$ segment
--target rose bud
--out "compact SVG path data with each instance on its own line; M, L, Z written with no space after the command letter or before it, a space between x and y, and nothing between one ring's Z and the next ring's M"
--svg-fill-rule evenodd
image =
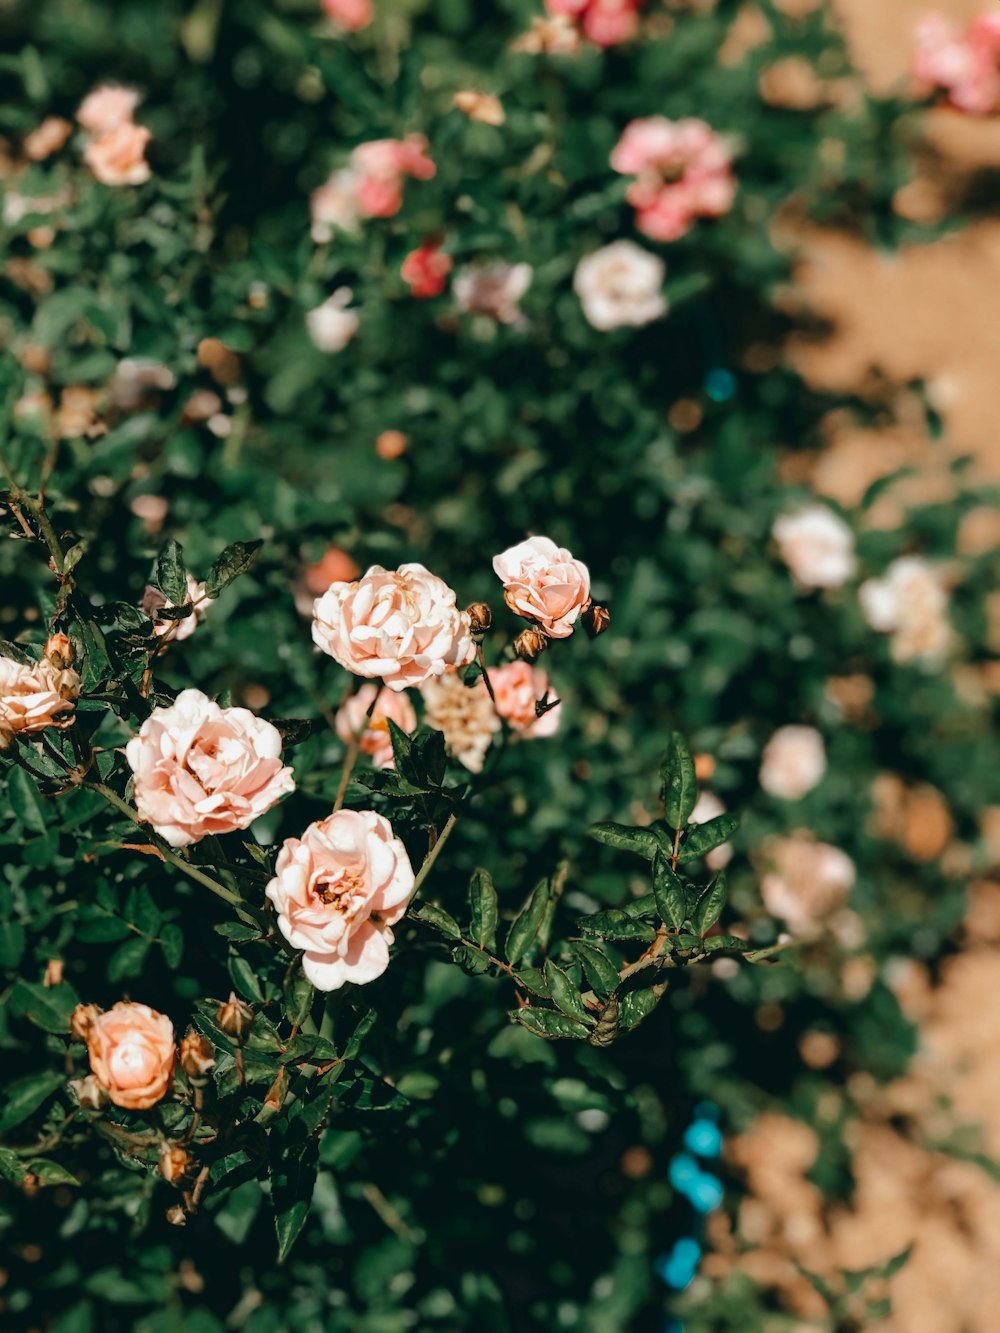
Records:
M249 1005L242 1001L231 991L227 1001L219 1005L216 1016L216 1021L219 1028L239 1046L243 1045L250 1033L253 1023L253 1012Z
M23 1194L28 1198L32 1198L36 1196L42 1187L42 1183L39 1176L32 1171L28 1171L21 1180L20 1184Z
M215 1058L211 1044L202 1034L190 1029L180 1043L180 1064L188 1079L196 1086L204 1082L215 1064Z
M473 635L481 635L490 629L492 622L492 613L490 607L482 602L477 602L470 605L467 610Z
M0 720L0 756L5 755L15 748L17 742L15 734L13 730L6 726Z
M93 1004L78 1004L74 1010L70 1022L71 1039L78 1041L86 1042L93 1023L103 1011L97 1006Z
M72 643L66 634L60 632L49 637L44 650L44 657L51 665L59 670L63 670L72 666L74 659Z
M161 1146L158 1165L160 1174L165 1181L180 1188L193 1173L195 1164L194 1158L186 1149L178 1144L164 1141Z
M513 648L516 655L523 660L532 661L540 655L548 646L548 638L541 630L530 628L521 632L514 641Z
M610 624L610 613L608 607L592 604L583 614L582 619L585 630L590 637L595 638L607 630Z
M91 1074L83 1078L69 1081L69 1086L79 1105L83 1109L97 1111L103 1107L107 1099L95 1075Z
M165 1218L168 1223L175 1226L186 1226L187 1214L184 1208L181 1204L174 1204L165 1212Z

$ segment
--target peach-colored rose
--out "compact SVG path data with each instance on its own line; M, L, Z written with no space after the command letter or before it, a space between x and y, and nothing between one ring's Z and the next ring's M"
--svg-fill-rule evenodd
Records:
M327 17L347 31L358 31L370 25L375 17L371 0L322 0L323 9Z
M72 132L72 123L60 117L48 116L24 138L24 150L27 157L33 161L42 161L58 151L65 143Z
M787 800L799 800L816 786L826 771L827 763L823 737L812 726L788 725L777 729L764 748L759 775L760 786L770 795Z
M394 691L416 686L470 660L473 651L469 617L457 609L455 592L420 564L410 563L391 571L373 565L356 583L336 582L315 602L312 635L315 643L346 669L361 677L380 678Z
M150 178L151 170L143 155L152 135L147 128L130 123L124 123L88 143L84 153L84 160L100 183L112 186L142 184Z
M536 623L551 638L564 638L571 634L578 618L590 603L590 576L586 566L546 537L534 536L493 558L493 569L504 584L505 601L511 610Z
M551 687L546 673L524 661L516 661L498 668L489 669L488 676L494 694L496 710L514 731L525 737L542 738L552 735L559 729L561 702L538 717L535 708L536 701L541 701L550 695Z
M101 85L90 92L77 110L77 119L80 125L92 135L102 136L122 125L130 123L140 99L138 91L115 85Z
M929 668L939 664L947 657L953 638L948 612L948 594L946 589L944 571L918 556L905 556L892 561L883 578L866 580L859 589L859 598L864 615L872 628L891 635L891 654L898 663L918 662Z
M147 1110L161 1100L172 1087L176 1057L175 1034L171 1020L143 1003L119 1002L108 1011L97 1016L88 1031L87 1042L91 1070L110 1100L117 1106L131 1110Z
M197 689L183 690L170 708L155 708L125 748L126 758L134 774L135 803L139 813L174 848L194 843L210 834L221 834L245 828L295 787L292 770L281 763L282 740L277 728L242 707L222 708Z
M494 735L501 729L500 719L482 680L469 688L458 675L453 673L427 681L422 688L425 709L424 724L443 733L447 752L471 772L481 772Z
M417 729L417 718L409 696L404 692L398 692L367 682L341 706L335 717L337 735L346 743L357 741L361 752L370 756L374 767L386 769L394 767L393 753L388 724L390 720L408 735ZM369 717L373 699L375 703Z
M23 664L0 655L0 732L23 734L40 731L50 726L65 727L73 722L74 699L79 693L79 676L70 668L61 671L46 661L31 665Z
M302 575L305 586L315 597L321 595L333 582L350 581L358 577L360 569L348 552L336 545L329 545L317 562L308 565L303 568Z
M264 891L277 910L279 928L291 946L305 951L302 963L306 976L319 990L332 991L349 982L361 984L374 980L386 970L393 936L391 928L405 913L415 878L406 850L387 819L372 811L342 810L308 826L300 839L286 839L277 857L274 877Z
M812 933L822 920L842 904L854 885L856 873L853 861L841 849L814 840L806 833L786 838L771 838L762 846L760 858L764 867L760 885L764 905L771 914L782 918L792 933L799 935Z
M850 527L832 510L821 504L810 504L792 513L781 515L772 525L772 534L796 584L804 591L841 586L855 570L854 537Z
M147 586L142 602L142 610L154 620L154 634L158 637L169 636L170 641L180 642L191 636L215 600L207 597L205 584L197 581L188 573L187 578L187 595L184 605L191 604L193 608L192 613L180 620L156 619L156 612L163 608L171 608L175 605L158 589L151 585Z

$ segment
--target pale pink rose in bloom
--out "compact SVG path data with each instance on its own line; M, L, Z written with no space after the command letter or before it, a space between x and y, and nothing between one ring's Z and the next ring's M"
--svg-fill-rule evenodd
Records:
M148 585L141 604L142 610L154 620L154 635L158 637L168 636L171 642L182 642L191 636L215 600L207 597L205 583L196 581L189 573L187 579L187 595L184 605L192 604L193 612L181 620L157 619L156 612L163 608L171 608L175 605L157 588Z
M305 950L301 964L307 977L318 990L333 991L346 983L363 984L380 977L388 965L393 926L405 913L415 878L406 850L387 819L372 811L342 810L308 826L300 839L286 839L276 859L275 876L264 890L278 913L278 927L292 948Z
M805 833L786 838L771 838L762 846L760 858L764 869L760 884L762 900L769 913L783 919L792 933L801 936L813 935L822 922L843 905L854 885L857 873L853 862L841 849L814 840Z
M859 588L859 598L864 615L873 629L891 634L891 655L899 663L920 662L928 666L937 665L946 658L953 640L948 614L948 598L943 571L916 555L896 559L889 566L883 579L868 580Z
M519 660L487 672L494 693L496 710L514 731L527 738L542 738L550 736L559 729L561 703L543 713L540 717L536 714L535 703L551 696L551 686L546 673L523 660Z
M112 1103L128 1110L148 1110L163 1098L172 1088L176 1058L175 1032L170 1019L142 1003L118 1002L109 1011L96 1015L87 1033L88 1054L91 1070Z
M150 178L151 170L144 157L145 150L151 138L150 130L127 122L92 140L85 149L84 160L99 182L111 186L142 184Z
M701 792L689 818L689 822L695 824L706 823L726 813L726 808L722 801L712 792L706 790ZM704 859L709 869L716 871L724 869L732 859L733 853L732 844L727 841L707 853Z
M294 788L293 771L281 763L282 737L275 727L242 707L223 708L195 688L182 691L172 706L155 708L125 748L125 755L134 775L134 797L138 813L173 847L187 846L211 834L222 834L245 828Z
M825 774L827 763L823 738L817 730L809 726L787 725L776 730L764 747L759 775L760 786L770 795L784 800L798 800L814 788Z
M358 31L370 25L374 17L374 13L371 0L322 0L323 10L327 17L347 31Z
M46 661L30 665L20 663L8 657L0 656L0 736L13 734L28 734L41 731L50 726L65 727L73 722L74 701L79 692L79 676L71 669L59 671Z
M454 591L419 564L410 562L391 572L375 564L357 582L336 582L314 603L313 642L349 671L362 677L381 678L390 689L398 691L419 685L469 661L473 652L469 615L458 610Z
M368 141L357 146L351 154L351 168L357 175L356 197L360 214L369 217L387 217L395 215L402 205L404 179L409 176L421 180L431 179L436 173L436 165L427 154L428 142L425 135L417 133L409 135L403 140L388 139Z
M494 735L501 730L501 721L482 680L478 679L473 686L467 686L457 674L453 673L426 681L421 690L425 706L424 720L427 725L443 733L447 752L472 773L481 772Z
M628 201L637 209L637 228L654 240L673 241L684 235L699 217L718 217L729 211L737 189L731 168L731 155L722 138L702 120L691 118L675 121L659 116L631 121L610 157L613 170L637 177L627 192Z
M625 42L634 37L638 29L638 15L636 7L632 0L592 0L584 12L581 25L584 35L595 44L605 48Z
M526 322L518 304L530 286L533 275L533 267L525 261L514 265L500 263L487 266L477 266L463 269L453 280L452 291L457 307L461 312L485 315L503 324L522 325Z
M333 173L325 183L313 191L310 202L311 224L311 235L314 242L324 244L331 240L336 229L355 234L359 230L360 218L358 199L359 174L350 168L342 168Z
M132 121L134 112L140 101L140 94L135 90L116 85L101 85L90 92L80 105L77 112L77 120L86 131L95 136L102 136Z
M340 707L335 718L337 735L347 744L357 742L362 753L370 756L374 767L381 769L394 768L394 758L388 724L391 719L404 733L411 734L417 729L417 719L409 695L367 682ZM373 698L376 703L369 716Z
M503 583L506 604L511 610L535 623L551 638L566 638L572 633L577 620L590 603L590 576L586 566L546 537L534 536L493 558L493 569Z
M346 308L354 295L350 288L339 288L321 305L307 312L306 323L310 338L318 350L327 353L336 353L343 350L355 335L359 326L359 316L356 310Z
M947 92L950 102L956 107L972 114L985 115L994 109L1000 96L1000 38L995 15L985 16L973 22L963 35L941 15L930 15L917 28L913 72L918 81L929 88L939 88Z
M586 318L595 329L605 331L624 326L641 326L661 318L667 311L667 303L662 292L665 270L662 260L627 239L622 238L580 259L574 274L573 287L581 302Z
M854 535L845 521L824 505L810 504L790 514L780 516L773 524L772 534L796 584L804 591L841 586L855 572Z

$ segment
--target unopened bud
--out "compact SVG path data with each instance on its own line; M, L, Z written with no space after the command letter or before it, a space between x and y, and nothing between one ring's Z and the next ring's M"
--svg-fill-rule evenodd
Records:
M74 702L79 698L82 686L81 678L75 669L68 667L63 669L57 669L53 671L52 679L55 690L63 700Z
M191 1154L181 1145L164 1141L161 1147L159 1159L159 1172L164 1180L180 1188L194 1173L195 1161Z
M249 1005L242 1001L231 991L227 1001L218 1006L216 1021L220 1029L237 1044L242 1046L249 1035L253 1024L253 1012Z
M517 657L530 662L536 659L548 646L548 638L542 631L536 628L529 628L522 631L514 641L513 648Z
M72 666L74 659L74 654L72 644L68 636L62 632L51 635L45 646L44 655L47 662L58 670L63 670Z
M38 1175L33 1172L28 1171L22 1178L20 1183L22 1191L27 1198L31 1198L38 1194L42 1186L42 1183Z
M213 1049L209 1041L202 1034L190 1029L180 1043L180 1063L186 1075L193 1084L198 1085L204 1082L215 1064Z
M490 608L486 603L478 602L471 604L467 609L472 635L481 635L490 629L492 622L492 613Z
M166 1212L165 1217L167 1222L174 1226L186 1226L187 1214L184 1208L181 1204L173 1204Z
M73 1012L70 1021L70 1031L72 1039L83 1042L87 1041L90 1030L94 1022L103 1011L97 1006L93 1004L78 1004Z
M46 964L46 968L43 980L43 986L48 987L57 986L63 982L64 964L62 959L49 959Z
M588 609L583 613L582 620L585 629L590 637L595 638L607 630L610 624L610 610L606 607L592 603Z
M287 1069L282 1065L277 1076L265 1095L264 1106L275 1112L280 1110L287 1092L289 1080Z
M69 1086L79 1105L82 1109L96 1111L101 1110L107 1099L103 1089L94 1075L90 1074L83 1078L69 1081Z
M12 729L0 724L0 755L7 754L17 746L17 739L15 734Z

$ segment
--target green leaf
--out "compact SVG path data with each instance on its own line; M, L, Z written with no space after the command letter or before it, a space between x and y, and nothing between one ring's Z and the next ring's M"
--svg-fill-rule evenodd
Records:
M682 734L675 731L670 734L667 751L661 765L661 794L667 820L674 829L684 828L697 801L697 786L693 758Z
M37 659L33 657L20 646L0 637L0 656L8 658L22 665L29 666L37 666Z
M740 820L738 816L730 814L723 814L702 824L689 825L679 847L678 858L680 862L692 861L704 855L725 842L739 826Z
M184 937L181 927L173 922L162 927L159 939L165 962L169 968L176 969L180 964L183 954Z
M168 600L176 606L181 606L188 600L187 581L187 573L181 546L173 539L166 542L156 561L154 577L156 584Z
M791 947L795 942L790 940L778 942L770 946L755 950L751 950L744 953L745 960L750 963L757 963L765 961Z
M26 940L26 935L23 927L18 921L1 921L0 926L0 968L16 968L23 956Z
M213 564L205 583L206 595L213 599L237 578L248 571L253 564L263 544L260 539L248 543L235 542L226 547Z
M0 1178L16 1184L22 1181L26 1173L26 1169L20 1157L10 1149L0 1146Z
M531 1007L525 1007L509 1011L509 1017L537 1035L551 1039L566 1038L584 1038L589 1036L589 1029L587 1025L555 1011Z
M665 989L661 982L658 986L634 990L620 998L619 1020L621 1029L631 1030L638 1026L656 1007Z
M508 930L505 947L507 961L516 967L520 961L529 955L536 941L538 930L544 916L550 893L550 885L548 879L542 879L534 888Z
M246 942L261 939L261 932L259 927L249 925L239 922L222 922L214 925L213 930L225 938L235 942Z
M300 965L297 962L283 988L285 1018L295 1027L301 1026L310 1013L315 995L313 986L304 973Z
M388 729L393 751L394 765L396 773L406 780L412 782L419 787L423 786L423 775L416 770L412 763L413 742L411 736L405 732L391 719L387 719Z
M476 868L470 880L468 890L470 913L470 932L472 940L483 948L492 952L496 946L496 933L499 916L499 910L497 894L489 872L481 868Z
M25 1017L46 1031L57 1034L69 1033L70 1017L79 1000L73 988L66 983L51 987L18 979L11 992L10 1003L13 1012Z
M343 1054L345 1059L352 1059L356 1058L362 1047L364 1040L374 1025L377 1019L377 1012L372 1008L366 1007L361 1014L351 1035L345 1044Z
M48 1071L44 1073L29 1075L14 1081L8 1086L5 1099L0 1110L0 1133L5 1133L28 1118L56 1091L66 1085L66 1073L59 1071Z
M607 940L633 940L652 941L656 935L656 930L652 925L637 919L624 909L609 909L577 919L577 927L588 935Z
M565 1015L591 1026L595 1020L584 1005L577 987L563 971L549 958L545 963L544 974L552 1000Z
M79 1186L80 1182L65 1168L59 1163L45 1157L31 1160L27 1169L37 1176L43 1185L70 1185Z
M611 994L617 989L619 982L619 973L617 968L605 952L595 944L581 940L570 940L569 947L579 959L589 983L596 993L605 996Z
M612 822L601 822L591 826L588 830L588 835L598 841L617 849L632 852L650 860L663 848L663 840L650 828L632 827Z
M318 1150L315 1140L295 1144L283 1153L270 1169L271 1199L275 1214L275 1227L278 1245L277 1263L283 1263L301 1232L309 1212L317 1174Z
M254 969L244 956L232 952L228 961L228 970L235 990L246 1000L259 1003L265 999Z
M720 918L727 896L726 875L721 871L701 896L692 915L692 923L699 936L704 937Z
M125 979L138 976L142 972L151 943L147 938L134 936L127 939L113 954L107 965L107 977L110 982L117 983Z
M678 930L682 927L687 916L687 893L684 883L672 868L666 858L661 854L654 858L652 869L653 890L658 912L662 921Z
M437 930L448 938L457 940L461 938L461 930L457 922L443 909L431 904L424 904L409 913L410 917L415 918L427 924Z
M734 936L718 936L710 936L702 941L701 947L707 952L713 952L725 950L740 952L749 958L747 942Z
M46 826L46 805L43 801L31 776L23 769L15 767L9 771L7 793L10 808L27 828L36 831L43 831Z

